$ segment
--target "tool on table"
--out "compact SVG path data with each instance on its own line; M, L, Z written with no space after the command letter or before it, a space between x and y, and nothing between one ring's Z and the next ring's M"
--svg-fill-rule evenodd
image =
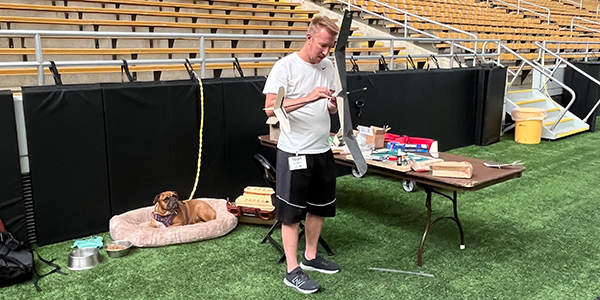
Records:
M521 160L517 160L512 163L508 164L491 164L483 162L484 166L492 168L500 168L498 169L504 168L508 168L516 166L521 166L525 164Z

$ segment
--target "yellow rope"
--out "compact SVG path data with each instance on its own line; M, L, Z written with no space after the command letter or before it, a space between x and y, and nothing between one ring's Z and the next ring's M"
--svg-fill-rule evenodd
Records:
M196 176L194 184L193 189L188 200L193 198L194 195L196 190L199 179L200 172L201 166L201 160L202 148L203 134L204 112L204 100L203 87L201 79L197 75L197 79L199 83L200 91L200 96L201 114L200 119L199 142L199 146L198 159Z

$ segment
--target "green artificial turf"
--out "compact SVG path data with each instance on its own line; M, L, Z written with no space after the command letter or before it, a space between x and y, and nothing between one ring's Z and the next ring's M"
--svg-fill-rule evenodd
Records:
M425 244L424 265L419 268L416 263L416 250L423 233L425 216L425 194L422 189L412 193L404 192L400 182L372 175L360 179L349 176L338 178L338 216L326 221L322 234L336 254L330 258L341 264L344 270L334 275L308 273L324 287L317 295L303 295L281 283L286 266L276 263L279 257L272 245L259 243L269 227L241 224L226 236L213 240L167 247L136 249L128 256L116 259L110 258L102 251L102 263L95 268L85 271L69 271L67 276L54 274L40 280L41 293L37 293L30 283L0 289L0 299L379 299L593 299L600 294L600 223L597 219L600 214L600 159L596 155L600 148L600 132L581 134L556 141L544 141L538 145L521 145L514 142L512 134L504 136L500 142L486 147L471 146L451 151L453 153L504 162L523 160L527 168L522 177L475 192L459 194L459 215L465 231L466 249L460 251L458 230L452 221L442 221L431 231ZM55 258L64 269L72 240L38 248L44 258ZM451 202L435 195L433 201L434 216L451 214ZM368 270L369 266L433 274L429 277ZM109 233L103 233L105 240L110 240ZM41 273L49 269L42 266Z

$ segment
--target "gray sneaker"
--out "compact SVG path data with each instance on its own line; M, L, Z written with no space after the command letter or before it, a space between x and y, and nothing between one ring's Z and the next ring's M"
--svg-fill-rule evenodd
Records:
M283 281L287 286L294 287L300 292L305 294L309 294L314 293L320 288L320 285L315 281L311 279L304 273L299 266L289 273L287 273Z
M319 255L317 255L315 259L311 260L307 260L303 254L302 262L301 260L300 267L304 270L312 270L322 272L320 273L333 274L339 272L341 269L337 263L328 261Z

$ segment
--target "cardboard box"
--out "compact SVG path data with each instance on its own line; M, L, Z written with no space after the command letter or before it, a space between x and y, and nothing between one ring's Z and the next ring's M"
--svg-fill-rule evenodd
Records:
M380 127L372 126L369 127L359 126L359 132L363 134L366 138L366 143L367 145L372 143L373 144L375 149L385 148L385 144L384 140L385 134L385 129Z
M280 133L279 121L278 121L277 117L273 116L274 117L269 117L267 121L266 122L269 126L269 130L270 140L274 141L278 141L278 140Z

